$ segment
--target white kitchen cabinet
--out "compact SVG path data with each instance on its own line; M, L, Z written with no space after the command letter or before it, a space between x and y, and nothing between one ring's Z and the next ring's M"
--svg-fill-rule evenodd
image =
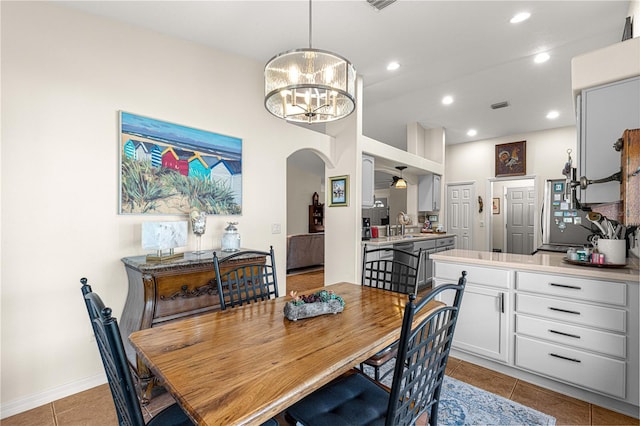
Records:
M418 189L418 211L434 212L440 210L441 186L441 176L436 174L425 175L419 176Z
M467 271L467 282L454 335L453 348L505 363L509 361L508 338L510 300L509 293L512 281L513 272L506 270L488 268L435 261L434 266L435 272L434 287L448 283L456 283L463 271ZM450 305L453 301L443 297L442 301Z
M588 268L568 266L562 263L558 267L556 255L522 256L458 250L447 254L434 254L435 276L434 286L457 280L462 270L467 270L467 286L463 297L459 320L454 336L453 354L463 359L549 389L636 417L640 406L640 289L637 272L628 274L598 272L591 275ZM497 305L504 308L504 314L497 314Z
M583 90L578 98L579 124L578 128L579 134L577 177L585 176L591 180L605 178L619 171L621 167L621 154L613 149L613 144L620 138L626 129L640 128L640 76ZM580 199L581 203L597 203L614 202L620 199L619 181L599 184L592 184L585 190L581 190Z
M375 199L374 198L374 193L375 187L374 178L375 170L374 172L375 160L373 157L363 154L362 159L362 208L370 208L374 206Z
M627 296L632 289L626 283L601 280L594 280L564 275L518 271L516 275L515 314L516 321L515 334L515 366L548 377L583 388L638 404L638 381L637 350L627 351L628 347L637 349L637 307L629 309Z

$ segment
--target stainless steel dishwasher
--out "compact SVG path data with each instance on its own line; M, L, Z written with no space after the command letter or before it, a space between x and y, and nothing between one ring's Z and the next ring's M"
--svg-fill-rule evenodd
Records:
M414 242L403 242L394 244L394 249L402 251L394 251L394 263L392 273L392 291L399 291L399 287L398 283L401 276L407 272L401 270L402 264L414 267L416 262L412 256L414 248Z
M414 242L414 254L418 254L421 248L422 250L422 256L420 270L418 273L418 292L424 288L431 287L432 283L432 274L433 270L432 261L430 258L431 254L436 252L437 239L429 239L427 240L422 240Z

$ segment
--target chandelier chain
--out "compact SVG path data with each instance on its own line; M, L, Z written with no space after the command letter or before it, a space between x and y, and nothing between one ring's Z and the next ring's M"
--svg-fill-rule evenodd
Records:
M309 0L309 49L313 48L312 47L312 0Z

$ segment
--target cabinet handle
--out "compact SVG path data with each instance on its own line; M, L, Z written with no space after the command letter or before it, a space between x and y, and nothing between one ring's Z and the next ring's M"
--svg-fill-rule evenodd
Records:
M503 313L505 312L504 299L505 294L502 291L500 294L500 307L501 313Z
M562 309L560 308L550 307L547 309L554 311L560 312L573 314L580 315L580 312L576 311Z
M552 353L549 353L550 356L566 360L577 363L581 363L581 360L573 358L571 358L556 354Z
M580 339L581 337L581 336L573 334L563 332L550 329L548 331L552 333L553 333L564 336Z
M566 285L565 284L549 283L550 286L565 288L570 289L581 290L582 288L578 286Z

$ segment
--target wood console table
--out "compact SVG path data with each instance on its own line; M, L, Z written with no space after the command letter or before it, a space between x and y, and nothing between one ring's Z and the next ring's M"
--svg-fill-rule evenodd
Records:
M146 256L126 257L122 259L128 276L128 294L121 318L119 322L126 354L134 377L139 387L141 401L144 405L149 401L155 381L152 373L137 355L128 338L132 332L153 327L174 320L221 309L213 264L213 250L200 255L185 252L184 258L157 262L147 262ZM251 262L255 263L255 258L241 258L228 263L229 267ZM225 255L218 248L216 251L221 254L220 261L224 262ZM221 266L221 272L227 269Z

